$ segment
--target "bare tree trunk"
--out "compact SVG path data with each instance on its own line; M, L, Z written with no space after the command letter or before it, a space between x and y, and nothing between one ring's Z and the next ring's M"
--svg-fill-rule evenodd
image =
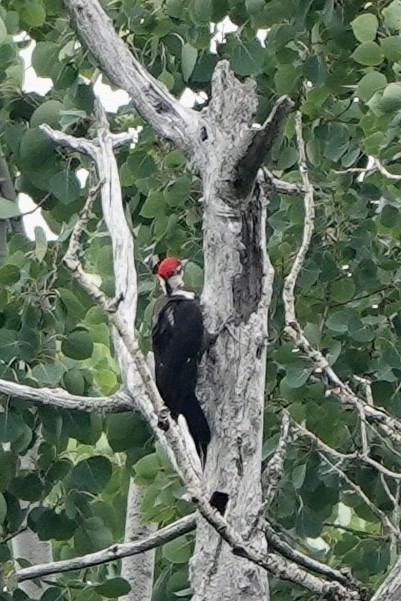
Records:
M52 548L50 542L40 540L35 532L28 529L15 536L12 540L12 548L13 556L16 567L18 566L17 559L22 558L32 564L32 565L46 563L53 561ZM44 591L49 585L42 581L40 585L31 580L19 584L19 587L32 599L39 599L42 595ZM22 470L27 470L32 471L37 469L36 462L38 443L25 455L20 457L20 466ZM30 504L27 502L20 502L23 509ZM31 507L35 506L32 503Z
M131 585L131 592L125 596L120 598L124 601L150 601L152 597L155 551L155 548L144 553L122 559L122 570L121 574ZM142 523L141 505L145 488L138 486L131 478L129 489L129 493L127 503L127 511L124 542L131 542L135 540L147 537L157 529L156 524L152 523Z
M256 103L253 91L248 84L241 85L221 62L214 77L213 97L206 119L210 127L206 132L212 141L207 168L203 175L205 211L204 222L205 285L203 295L208 328L212 332L220 332L205 361L200 391L209 412L213 432L205 475L205 484L209 494L216 490L228 493L227 520L245 537L255 534L253 527L262 500L260 481L267 332L267 311L271 295L273 272L265 252L265 205L258 183L239 181L237 190L235 177L240 177L238 159L249 151L246 144L241 150L237 146L242 130L250 126ZM266 600L268 596L267 574L254 565L233 556L231 549L204 520L199 520L195 553L191 563L191 575L196 601L231 601L234 597L246 601ZM261 550L267 546L263 536L257 541Z

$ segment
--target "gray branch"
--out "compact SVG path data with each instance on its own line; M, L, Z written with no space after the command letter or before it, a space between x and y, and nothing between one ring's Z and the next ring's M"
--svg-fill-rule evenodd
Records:
M241 155L236 165L237 177L236 184L239 194L244 195L248 194L252 188L259 169L265 157L270 151L276 141L285 119L293 106L293 102L286 95L277 100L264 124L259 128L253 127L244 132L243 137L240 141L240 151Z
M97 0L63 0L73 20L78 35L84 44L95 58L102 72L119 88L126 90L131 97L138 112L153 128L160 135L164 138L170 140L189 155L193 155L193 147L197 137L199 114L183 106L166 90L164 86L149 74L135 58L127 45L117 34L114 29L111 21L102 8Z
M278 178L270 171L266 167L260 168L260 184L267 188L269 192L273 189L279 193L290 195L303 195L306 191L303 185L291 183L284 180Z
M395 564L389 574L370 601L399 601L401 598L401 556Z
M385 410L376 408L354 393L349 385L340 379L320 350L313 348L304 333L297 319L295 308L295 287L306 258L312 238L314 227L315 210L314 203L314 190L309 178L304 142L302 132L301 112L296 114L296 131L299 154L299 168L304 189L304 203L305 211L303 235L301 244L290 271L284 282L283 291L283 298L286 324L285 332L293 341L296 346L312 363L316 373L322 374L329 393L335 395L344 405L355 407L359 412L363 412L367 421L373 421L396 443L401 443L401 422L396 418L388 414Z
M115 544L103 550L71 559L58 561L40 565L33 566L21 569L16 572L17 581L20 582L31 579L73 570L91 567L126 557L142 553L162 545L178 537L195 529L196 525L196 518L195 514L191 514L161 529L147 537L141 540L120 544Z
M51 389L46 387L38 388L11 382L6 380L0 380L0 393L11 397L25 400L40 406L51 406L71 410L77 410L102 414L109 413L117 413L125 411L131 411L135 406L130 396L126 391L121 390L109 397L87 397L71 394L60 388Z
M262 488L264 491L264 499L263 508L271 506L279 488L284 472L284 464L287 452L289 434L290 432L290 420L288 412L283 412L280 436L276 449L273 455L262 472Z
M268 520L263 520L263 527L270 547L284 557L292 561L308 570L325 577L330 580L338 582L347 588L357 590L360 594L361 599L367 599L367 590L365 586L355 578L354 578L349 570L338 570L314 559L307 555L297 550L283 539L282 535L278 534Z
M328 599L337 598L344 601L359 600L359 595L349 591L339 583L328 583L310 574L296 565L273 554L264 552L258 544L254 546L246 540L228 523L226 519L211 506L205 493L198 474L194 467L176 423L172 419L161 398L151 373L137 344L132 326L134 316L131 305L127 303L127 296L119 295L113 301L105 296L86 275L77 256L77 250L81 231L85 222L88 218L93 198L89 197L72 234L66 258L73 275L104 310L114 331L114 339L123 380L127 385L127 390L143 391L138 398L147 401L141 408L155 432L164 441L166 450L170 453L185 484L189 494L197 505L199 511L205 519L229 545L236 556L245 558L267 571L291 582L299 584ZM95 150L95 159L99 175L103 209L112 240L116 274L116 291L122 285L124 290L129 288L132 302L136 303L136 282L127 266L131 264L133 253L127 255L131 242L124 244L119 251L119 237L130 235L127 231L121 204L121 193L117 192L118 182L118 173L111 142L106 118L98 105L98 128L99 150ZM164 439L159 425L163 421ZM153 419L156 414L157 419L156 424ZM136 384L131 389L131 383Z

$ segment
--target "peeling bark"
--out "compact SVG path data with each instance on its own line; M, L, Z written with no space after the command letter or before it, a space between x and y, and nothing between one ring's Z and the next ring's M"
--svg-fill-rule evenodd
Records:
M246 135L256 108L256 98L253 85L239 83L233 76L225 63L219 63L214 79L213 98L206 115L209 137L205 144L211 144L208 168L202 173L205 202L204 229L205 282L203 297L207 327L211 331L221 331L215 344L208 353L204 362L199 391L206 406L213 432L205 474L205 485L210 495L216 490L227 492L229 499L225 517L247 539L262 501L260 483L268 307L271 295L273 271L266 254L264 197L258 183L254 182L251 193L245 196L238 193L234 185L237 164L249 148ZM267 577L260 568L234 556L231 549L203 520L199 520L195 553L191 563L191 577L195 595L192 601L231 601L234 594L243 601L265 601L268 597ZM252 533L259 550L266 550L265 538Z

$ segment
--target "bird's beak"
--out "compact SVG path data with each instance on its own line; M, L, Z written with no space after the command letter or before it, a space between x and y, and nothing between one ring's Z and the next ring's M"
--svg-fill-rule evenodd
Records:
M181 260L181 265L184 270L186 266L189 261L189 259L185 259Z

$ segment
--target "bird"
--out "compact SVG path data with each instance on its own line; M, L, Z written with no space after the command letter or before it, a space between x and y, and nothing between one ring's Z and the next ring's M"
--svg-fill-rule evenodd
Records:
M198 375L198 367L204 348L205 328L199 299L194 292L186 288L183 279L183 269L186 262L174 257L166 257L157 266L156 273L164 293L155 303L152 319L152 342L155 364L155 377L158 390L172 417L177 421L180 414L184 416L203 465L206 459L207 448L211 438L210 428L195 392Z

